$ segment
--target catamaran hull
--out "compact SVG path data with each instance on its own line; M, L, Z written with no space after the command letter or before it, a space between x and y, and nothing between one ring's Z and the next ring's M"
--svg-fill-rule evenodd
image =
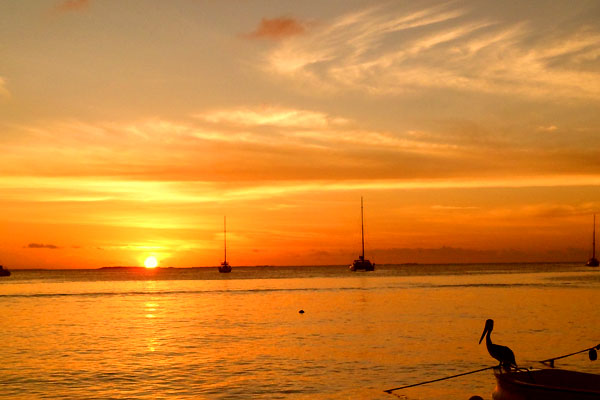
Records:
M220 273L229 273L233 270L232 269L231 267L227 265L228 266L219 266L218 269Z
M352 265L349 266L350 271L374 271L375 269L375 264L372 263L368 260L355 260Z
M494 369L497 385L492 396L494 400L600 400L600 375L590 374L558 369L543 369L542 370L511 372L501 372Z

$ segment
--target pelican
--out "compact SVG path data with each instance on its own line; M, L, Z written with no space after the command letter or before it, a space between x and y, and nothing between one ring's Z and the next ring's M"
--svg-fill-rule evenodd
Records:
M510 348L492 343L490 336L493 329L494 320L488 319L486 322L484 330L479 341L480 345L485 335L486 339L486 346L489 353L492 357L500 362L499 366L504 367L509 369L514 366L516 369L517 367L514 354Z

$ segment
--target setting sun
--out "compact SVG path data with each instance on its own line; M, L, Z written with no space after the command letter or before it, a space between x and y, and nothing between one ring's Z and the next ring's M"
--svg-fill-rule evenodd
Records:
M145 268L147 268L151 269L157 267L158 263L158 261L154 256L150 256L145 259L144 264Z

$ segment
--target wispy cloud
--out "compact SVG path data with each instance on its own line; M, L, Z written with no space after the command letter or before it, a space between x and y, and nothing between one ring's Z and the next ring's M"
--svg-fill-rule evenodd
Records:
M35 249L58 249L61 248L57 246L52 244L31 243L30 243L24 248Z
M86 9L90 6L91 0L63 0L54 7L55 11L60 12L71 12L80 11Z
M490 211L490 213L494 218L519 220L538 219L548 221L552 219L558 219L579 218L583 216L589 216L598 211L600 207L600 203L596 202L566 204L554 203L549 203L528 204L517 207L509 208L501 208Z
M550 125L546 126L540 126L537 128L539 131L546 132L553 132L559 129L558 128L558 127L554 125Z
M268 126L266 125L285 127L301 127L320 128L328 125L329 121L327 114L312 111L293 109L288 109L270 106L264 106L256 108L241 108L212 111L196 115L197 118L213 123L224 123L245 126Z
M446 211L464 211L477 210L481 207L469 206L460 206L440 205L434 205L431 207L433 210Z
M294 36L300 35L306 32L306 23L300 21L300 20L290 17L269 18L263 18L257 28L253 31L242 36L252 39L261 39L278 40Z
M596 177L600 175L600 164L593 161L595 144L583 148L570 146L564 142L569 135L548 135L538 130L545 138L544 145L523 143L504 137L495 137L473 124L447 125L439 129L389 130L365 129L351 119L319 111L263 105L264 106L209 110L194 114L193 118L181 120L153 119L123 123L84 123L77 121L46 122L33 126L6 126L5 131L10 134L3 144L3 163L0 167L0 174L5 177L33 176L59 179L70 178L102 177L125 182L117 191L123 196L129 182L256 182L290 181L299 182L321 181L325 178L343 181L386 180L407 180L488 179L492 182L504 176L508 167L516 177L549 177L571 175ZM65 190L55 201L67 201L74 195L79 201L104 201L115 196L103 190L96 190L75 196L70 190ZM165 186L142 189L158 193L170 193ZM35 185L39 194L45 187Z
M0 77L0 98L5 97L3 98L7 98L10 97L10 93L6 87L6 80L2 77Z
M516 94L529 97L561 96L571 98L600 98L600 73L596 63L600 52L600 31L597 27L562 27L559 35L551 31L540 32L533 14L518 19L508 14L500 15L478 13L479 4L450 2L438 6L415 10L396 3L342 16L327 22L309 34L282 43L267 56L270 70L306 84L312 82L311 90L358 90L380 95L395 95L425 88L438 88L498 94Z

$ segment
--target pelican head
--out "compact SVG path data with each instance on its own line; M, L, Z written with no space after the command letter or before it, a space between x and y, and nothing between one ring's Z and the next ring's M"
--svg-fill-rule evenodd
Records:
M490 334L493 330L494 321L492 319L488 319L485 324L485 326L479 342L480 345L482 341L486 334L486 333L490 332Z

